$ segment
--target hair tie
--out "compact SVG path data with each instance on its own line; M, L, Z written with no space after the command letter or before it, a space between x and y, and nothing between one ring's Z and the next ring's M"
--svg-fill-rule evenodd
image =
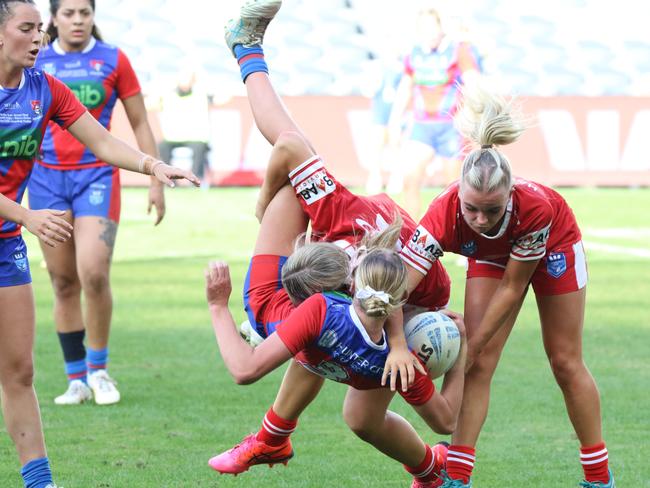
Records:
M378 291L367 285L364 288L357 290L354 297L360 300L364 300L373 297L375 297L387 304L390 304L391 295L383 291Z
M483 144L485 145L481 145L481 149L488 149L493 148L494 145L492 144Z

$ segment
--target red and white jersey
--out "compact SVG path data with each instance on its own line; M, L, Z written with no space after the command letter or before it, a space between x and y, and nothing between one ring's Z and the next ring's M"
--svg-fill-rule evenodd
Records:
M547 249L556 247L560 243L574 243L580 241L581 235L572 211L561 195L548 187L522 179L516 179L506 211L496 235L491 236L480 234L471 229L464 219L458 193L459 189L458 181L451 185L433 201L408 243L402 251L402 256L407 263L422 273L426 275L436 261L446 250L478 260L485 260L505 265L510 258L523 261L538 260L546 255Z

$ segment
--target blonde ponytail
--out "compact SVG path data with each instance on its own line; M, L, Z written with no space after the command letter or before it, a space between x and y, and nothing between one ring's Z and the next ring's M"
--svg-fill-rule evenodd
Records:
M460 108L455 117L455 124L458 130L467 138L480 147L470 152L464 159L461 175L462 180L475 190L490 192L501 187L510 188L512 184L512 175L511 166L506 156L494 147L514 143L525 130L528 125L513 101L488 91L479 84L476 83L462 89L462 99Z

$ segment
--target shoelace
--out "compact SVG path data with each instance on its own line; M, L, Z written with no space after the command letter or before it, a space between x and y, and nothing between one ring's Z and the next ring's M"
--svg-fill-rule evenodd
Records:
M439 477L444 483L439 488L463 488L468 486L461 481L463 480L452 479L445 470L441 470Z
M97 384L99 389L103 391L110 391L113 387L117 385L117 382L112 378L106 375L100 375L97 379Z
M584 480L579 483L580 487L587 488L603 488L607 486L607 485L600 482L589 482Z

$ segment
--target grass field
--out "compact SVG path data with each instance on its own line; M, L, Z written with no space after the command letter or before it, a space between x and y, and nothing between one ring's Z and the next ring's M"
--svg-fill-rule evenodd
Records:
M330 382L304 415L293 438L296 455L286 469L259 467L235 478L216 475L206 464L210 456L232 446L245 434L256 431L279 386L283 368L251 386L235 386L219 357L204 298L203 269L209 258L229 260L235 281L232 308L238 321L244 320L240 291L257 230L253 215L254 189L168 190L168 216L157 229L145 215L145 190L130 189L123 192L123 211L112 275L115 306L111 344L111 373L118 379L123 401L115 406L56 407L51 400L66 388L62 360L51 317L52 293L36 241L28 236L37 307L36 381L50 458L58 485L67 488L206 487L406 487L411 482L402 468L349 433L339 413L346 388ZM569 189L562 191L573 207L584 232L589 262L590 280L584 342L585 357L602 393L604 432L619 488L650 487L649 455L650 317L650 190ZM510 339L494 381L490 414L479 443L474 485L479 488L542 487L576 487L581 475L577 451L578 445L544 355L534 302L529 297ZM13 446L3 428L0 435L0 488L22 487ZM444 258L453 280L452 308L462 310L463 269L457 266L453 255ZM409 419L428 442L438 440L400 398L391 406Z

